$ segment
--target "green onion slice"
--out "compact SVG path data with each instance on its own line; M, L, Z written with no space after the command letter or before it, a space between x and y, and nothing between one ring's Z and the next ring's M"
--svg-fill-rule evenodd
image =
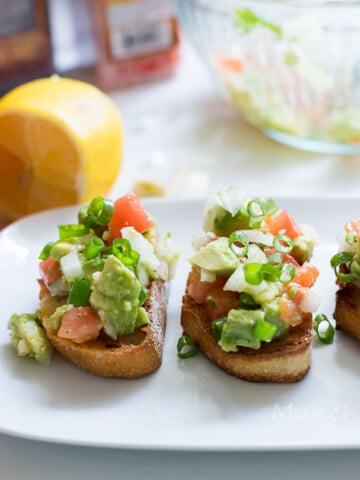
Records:
M315 318L313 327L316 334L321 343L326 344L332 344L334 339L335 332L334 328L328 319L326 315L322 314L318 314Z
M139 253L134 250L132 250L130 242L126 239L121 238L117 238L113 240L112 247L112 254L118 258L126 267L135 267L138 265L140 256Z
M295 275L296 271L295 266L289 263L284 263L281 268L281 271L279 279L281 283L288 283L292 280Z
M178 341L177 343L177 347L178 357L182 359L190 358L191 357L195 356L198 350L196 343L189 337L187 336L181 336Z
M241 292L239 296L238 305L239 308L247 310L255 310L259 308L261 306L256 303L254 299L251 295L244 292Z
M354 260L351 263L351 268L350 266L351 273L355 279L360 279L360 264L358 261Z
M276 34L280 36L282 32L281 28L274 24L269 22L256 14L251 10L247 8L243 9L235 9L236 22L236 26L240 27L245 35L250 32L255 28L260 25L268 29Z
M244 275L246 282L252 285L258 285L260 284L262 280L262 276L261 269L262 265L257 263L246 263L243 268L244 272Z
M112 200L105 198L101 196L97 196L91 201L87 209L87 217L85 220L85 224L91 227L96 226L107 226L111 219L114 211L114 203Z
M279 253L275 253L270 255L269 256L267 259L267 263L274 265L278 265L282 264L282 259L280 254Z
M339 252L332 257L330 261L331 266L334 270L337 278L341 281L345 283L349 283L349 282L353 281L354 277L352 273L344 273L340 272L340 269L341 265L345 265L353 260L353 254L349 252Z
M216 340L220 340L221 337L224 324L226 322L227 318L228 317L224 316L212 322L212 332Z
M268 215L272 216L273 215L278 211L279 211L279 208L276 203L272 198L268 198L270 199L266 199L263 203L265 210L265 214Z
M55 242L48 242L43 248L40 253L38 258L41 260L47 260L47 259L49 256L52 248L55 244Z
M141 286L141 290L139 296L139 302L140 306L142 306L146 300L149 294L149 290L145 287L142 284Z
M269 282L275 282L279 280L280 274L281 273L278 267L275 266L268 263L261 265L261 271L262 279Z
M77 237L85 235L89 233L89 228L83 224L67 224L63 225L58 225L58 230L60 239L62 240L66 240L75 237Z
M260 227L265 215L265 209L263 203L259 200L252 200L248 203L247 208L247 212L249 216L250 220L249 224L250 228L254 228L255 229Z
M98 237L93 237L87 244L84 250L84 254L85 256L88 260L93 259L98 255L104 246L104 243L102 239Z
M291 238L284 234L278 234L274 237L273 244L274 248L279 252L281 253L285 253L286 254L291 252L294 246L294 242Z
M253 335L258 339L261 341L270 342L273 338L277 330L277 326L269 322L263 320L261 321L257 321L253 330Z
M357 242L358 242L360 238L359 235L358 235L353 232L346 234L345 239L346 243L347 243L351 246L352 246Z
M248 248L249 246L248 237L243 232L239 231L232 232L229 238L229 245L236 255L241 256L246 256L248 252Z
M79 209L78 213L77 218L78 216L78 223L81 224L85 223L85 222L87 218L87 210L88 206L87 205L84 205Z
M89 299L91 291L91 282L87 280L78 278L76 277L73 282L71 290L68 297L67 304L71 304L75 307L86 306L89 304Z

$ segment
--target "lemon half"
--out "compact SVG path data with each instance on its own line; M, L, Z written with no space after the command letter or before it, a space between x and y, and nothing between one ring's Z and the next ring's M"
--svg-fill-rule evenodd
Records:
M120 116L117 107L108 96L92 85L76 80L54 76L37 80L19 86L0 99L0 214L11 220L30 213L55 207L83 203L98 195L106 195L115 181L121 165L122 155L122 129Z

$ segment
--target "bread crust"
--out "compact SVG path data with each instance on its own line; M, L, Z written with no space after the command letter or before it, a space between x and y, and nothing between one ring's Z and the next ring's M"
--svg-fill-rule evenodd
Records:
M351 283L346 284L341 284L340 287L336 293L336 301L334 313L334 317L336 324L336 328L349 334L360 342L360 287Z
M237 352L226 352L222 350L212 333L211 321L207 316L204 308L192 299L189 294L185 293L182 300L181 323L184 333L195 341L204 355L229 374L251 382L293 383L302 379L310 369L311 359L312 329L312 314L305 314L303 322L295 327L290 327L289 333L285 338L269 343L263 343L259 350L239 346Z
M137 329L133 334L119 337L116 341L101 333L97 340L78 344L70 340L59 337L56 332L52 329L50 316L57 308L65 303L63 299L51 296L45 286L41 284L39 313L40 319L50 341L61 356L73 364L97 375L108 377L118 377L132 379L142 377L151 373L160 367L162 360L162 355L166 323L166 284L159 279L151 283L149 294L144 306L148 314L149 320L148 324Z

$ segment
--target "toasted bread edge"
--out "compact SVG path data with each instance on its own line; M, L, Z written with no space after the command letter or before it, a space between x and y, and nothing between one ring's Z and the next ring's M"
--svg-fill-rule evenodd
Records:
M139 328L133 335L121 337L116 342L104 336L95 341L91 341L81 344L77 344L70 340L59 337L56 332L52 329L50 315L64 302L57 297L52 297L43 285L40 291L40 319L46 331L48 338L60 355L73 364L97 375L108 377L118 377L132 379L142 377L151 373L160 367L162 360L163 345L166 326L166 285L163 281L157 280L150 285L148 298L145 303L145 308L148 314L149 322L146 326Z
M182 301L181 322L184 334L195 340L203 354L223 370L229 374L248 381L255 382L294 383L302 379L310 369L311 359L312 329L312 314L306 314L303 321L299 326L291 328L290 333L283 339L263 345L259 350L240 347L237 352L226 352L221 349L211 331L211 322L207 317L205 311L202 306L194 302L186 292Z
M347 333L360 342L360 288L352 283L341 285L336 294L336 300L334 313L334 317L337 329Z

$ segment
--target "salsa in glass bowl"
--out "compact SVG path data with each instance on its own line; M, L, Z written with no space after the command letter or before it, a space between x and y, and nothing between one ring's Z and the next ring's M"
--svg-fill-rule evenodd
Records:
M327 153L360 153L360 2L348 0L337 1L323 0L224 0L217 2L210 0L176 0L180 21L205 64L221 95L240 112L245 120L271 137L283 143L306 150Z

